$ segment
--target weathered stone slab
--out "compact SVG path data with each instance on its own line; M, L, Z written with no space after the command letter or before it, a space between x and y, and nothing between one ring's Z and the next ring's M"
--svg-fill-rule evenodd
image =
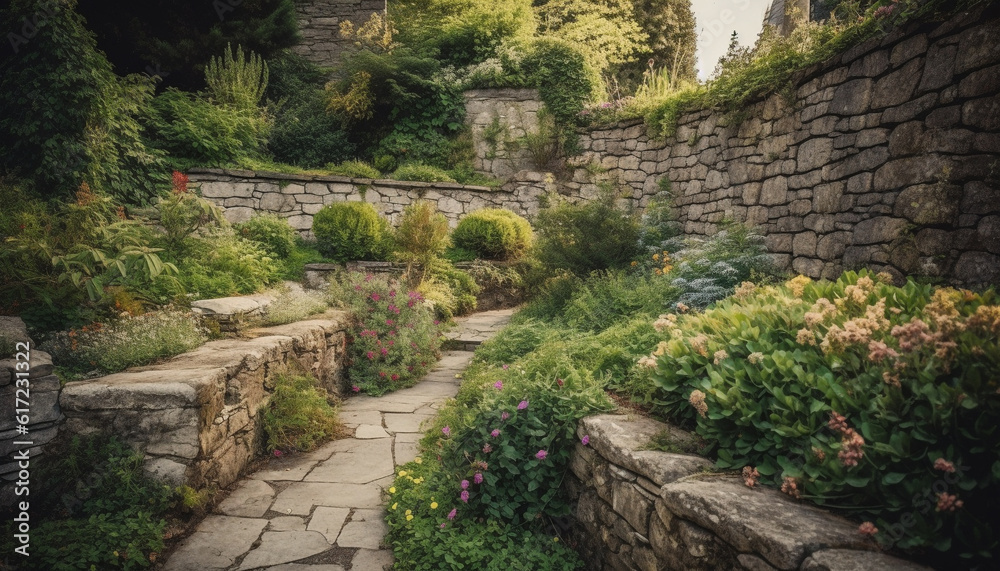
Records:
M670 453L640 449L648 445L652 438L664 430L669 430L672 438L679 443L690 442L691 436L682 430L651 419L640 417L632 419L621 415L598 415L584 418L577 430L578 437L590 435L590 445L602 456L612 462L644 476L658 485L662 485L688 475L699 472L704 468L710 466L711 462L699 456Z
M337 453L333 454L330 459L317 465L304 480L308 482L328 482L362 484L372 482L393 474L394 470L391 439L387 438L360 441L358 446L349 452Z
M329 549L329 545L324 536L320 533L312 531L272 531L263 533L261 540L261 544L247 555L238 569L242 571L295 561L320 553Z
M274 490L265 482L258 480L247 480L242 483L225 499L216 507L216 511L225 515L232 516L258 518L263 516L268 510L275 497Z
M278 495L271 509L279 513L295 515L309 515L314 506L374 508L380 504L381 498L381 489L376 485L325 483L308 482L297 482L292 484Z
M385 514L384 510L378 509L360 509L353 512L351 521L344 526L337 540L337 544L341 547L352 547L377 550L381 544L384 537L388 530L387 524L384 520Z
M929 571L931 568L881 553L868 551L858 551L842 549L826 549L812 553L810 557L805 560L800 568L803 571Z
M709 480L692 480L670 483L662 488L660 496L668 509L677 516L691 521L709 530L739 551L759 554L778 569L796 569L809 553L826 548L870 549L876 547L857 531L857 524L814 507L797 503L776 490L765 488L749 488L735 479L713 479Z
M327 540L329 544L334 545L351 511L349 508L336 508L321 506L315 509L307 529L311 531L316 531L322 533Z
M163 571L198 571L227 569L235 563L237 558L247 552L258 538L268 522L263 519L252 519L213 515L209 515L195 532L181 543L164 565Z

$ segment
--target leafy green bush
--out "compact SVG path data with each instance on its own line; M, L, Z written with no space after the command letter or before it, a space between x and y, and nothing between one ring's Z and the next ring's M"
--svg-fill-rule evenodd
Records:
M902 548L929 549L981 560L996 548L998 473L1000 450L995 446L1000 418L996 382L1000 359L995 340L1000 330L1000 307L992 290L982 294L908 283L901 288L873 280L869 273L848 273L832 284L798 277L779 287L742 286L735 295L702 314L661 318L655 326L670 333L644 365L651 366L661 404L673 419L694 427L716 452L720 468L756 467L763 481L820 504L847 509L858 518L871 518L879 530L875 538Z
M270 254L278 258L287 258L296 246L296 232L291 227L286 219L272 213L258 213L248 221L234 225L234 229L237 235L259 245Z
M174 490L148 478L143 471L143 455L113 437L95 436L74 439L65 451L44 456L37 477L47 483L32 498L33 515L31 556L19 561L19 569L50 571L74 571L82 569L137 569L149 567L164 548L163 536L166 526L164 515L175 502ZM5 533L0 545L8 553L13 553L12 533ZM41 521L35 521L34 514L39 514Z
M277 376L274 389L263 415L263 427L267 437L267 451L309 451L338 432L337 411L331 404L328 395L315 378L308 374L296 375L285 373Z
M538 240L538 259L550 269L562 269L582 277L593 271L626 266L636 254L638 247L638 222L634 214L617 206L616 195L606 188L599 198L579 204L573 204L557 198L555 203L540 211L535 223Z
M377 395L409 386L418 381L433 365L439 356L440 334L432 312L418 292L410 291L404 295L404 289L400 284L370 275L351 272L331 281L330 294L332 300L352 312L352 320L348 350L349 364L348 377L355 390Z
M153 144L169 153L173 161L181 168L193 166L220 166L247 158L259 157L271 127L271 120L257 109L250 110L214 104L189 93L173 89L168 89L153 100L152 106L151 133Z
M318 168L332 162L342 161L354 155L356 148L349 135L337 117L327 111L321 90L313 89L307 99L291 101L279 110L267 142L267 148L277 161L307 168Z
M533 233L530 225L526 219L508 210L502 209L481 209L467 215L460 220L452 235L452 239L458 247L474 251L482 259L499 259L503 260L517 258L529 249L533 241Z
M312 229L317 241L317 246L323 255L333 260L340 262L355 260L383 260L389 254L391 238L391 228L386 220L368 202L343 202L327 205L314 216Z
M417 288L433 273L435 265L439 264L440 256L450 244L447 219L428 201L417 201L405 208L396 233L396 247L395 257L407 263L407 280L412 287Z
M97 323L80 328L54 334L51 339L42 344L43 349L52 354L55 361L70 374L81 374L93 372L108 374L120 371L132 366L144 365L159 359L173 356L193 349L205 342L206 337L195 317L187 312L172 310L163 310L133 317L127 316L105 324Z
M0 28L11 31L8 37L12 48L0 56L0 107L5 111L0 117L0 170L19 173L32 180L36 189L47 198L68 198L83 182L128 204L147 204L168 178L161 153L147 147L142 137L142 129L154 91L154 80L146 76L133 75L118 77L76 9L76 3L60 2L42 6L35 0L16 0L0 10ZM43 13L44 24L25 26L24 18ZM29 29L33 30L29 39L15 32Z
M333 164L327 164L324 168L331 174L355 178L378 179L382 178L381 172L364 161L356 160L351 160Z
M585 103L592 98L600 83L600 79L596 71L588 65L584 56L576 46L566 41L553 38L540 38L530 44L522 65L539 89L539 95L560 126L566 126L574 124Z
M221 57L212 57L205 69L207 91L212 101L218 104L255 112L267 88L269 73L268 65L260 56L251 51L244 55L242 46L238 45L234 53L231 44L227 45Z
M393 172L392 177L397 180L427 182L455 182L455 180L443 169L429 165L418 163L404 163Z
M419 459L402 466L391 490L387 520L389 527L387 539L393 548L397 566L406 569L433 571L444 568L455 569L468 568L492 571L521 570L567 571L583 568L583 563L575 552L539 526L517 526L493 519L482 522L466 517L449 517L450 509L459 504L442 499L452 494L457 482L436 461Z
M202 237L185 240L180 246L167 253L178 268L177 276L168 276L157 281L153 292L162 299L169 300L191 295L196 299L203 299L255 293L277 282L282 272L281 266L260 245L235 235L231 230L221 229Z

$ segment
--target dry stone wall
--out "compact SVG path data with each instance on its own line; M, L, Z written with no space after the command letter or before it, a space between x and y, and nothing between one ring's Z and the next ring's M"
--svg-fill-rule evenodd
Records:
M555 186L546 182L543 173L524 173L523 180L509 183L501 190L451 183L432 183L362 179L335 176L301 175L221 169L194 169L189 172L189 180L202 194L224 208L224 215L231 222L241 222L249 219L256 212L272 212L287 218L293 228L304 234L311 232L313 215L328 204L346 201L368 201L395 224L406 206L418 200L429 200L444 214L453 228L464 214L486 207L502 207L526 216L533 216L539 209L539 197Z
M598 163L630 188L632 201L642 206L657 190L660 178L669 178L685 234L712 235L726 218L759 225L767 235L767 245L784 266L813 277L834 277L843 270L864 266L887 270L897 275L916 274L947 278L967 284L1000 283L1000 42L1000 5L993 3L943 23L912 25L862 44L796 75L791 98L777 94L744 109L739 118L708 110L682 115L676 133L664 142L651 140L639 123L617 125L581 134L582 163ZM579 172L569 184L570 195L589 185Z
M576 521L570 536L583 554L590 571L640 570L645 571L738 569L747 571L882 569L898 571L928 571L925 567L877 552L877 544L858 533L858 524L814 507L799 503L771 488L747 488L739 478L710 474L703 470L711 464L700 456L643 450L653 437L668 429L672 442L682 445L692 437L682 431L651 419L614 415L601 415L584 418L578 427L578 436L589 436L589 445L578 444L571 458L571 473L565 485L576 504Z
M536 89L486 89L465 92L466 121L471 130L475 148L474 169L499 178L509 177L523 170L532 170L532 157L522 138L529 134L536 134L539 127L539 112L543 106Z
M304 0L295 2L298 23L302 39L292 50L315 64L325 67L335 67L340 63L342 53L351 46L351 41L340 38L339 29L341 22L349 21L360 27L373 13L384 13L386 9L386 0Z
M261 450L263 433L260 422L260 411L269 398L278 374L285 369L310 371L332 394L343 394L343 372L347 320L343 312L331 312L314 319L254 331L255 338L216 340L157 365L136 368L99 378L66 384L58 401L66 418L64 429L68 435L108 431L145 453L145 469L160 480L199 488L211 486L221 489L234 482Z

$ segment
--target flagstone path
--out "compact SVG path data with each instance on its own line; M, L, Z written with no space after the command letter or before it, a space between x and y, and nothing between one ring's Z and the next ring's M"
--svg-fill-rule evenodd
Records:
M491 336L508 322L513 310L495 310L457 319L458 326L447 334L451 345L466 349L446 352L438 365L415 386L380 397L359 396L347 399L340 408L340 419L354 436L333 441L309 453L286 458L275 458L236 485L233 490L168 557L161 571L381 571L393 564L392 550L381 544L388 529L384 520L383 490L391 485L396 467L416 457L422 422L434 416L441 404L458 392L460 373L469 365L474 347Z

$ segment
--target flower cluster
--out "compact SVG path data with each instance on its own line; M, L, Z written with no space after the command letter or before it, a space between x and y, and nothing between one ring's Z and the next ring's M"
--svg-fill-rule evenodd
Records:
M760 475L756 468L751 466L745 466L742 470L742 476L744 480L745 485L752 488L756 486L759 481Z
M705 417L708 411L708 407L705 401L705 393L696 389L691 392L689 399L690 404L691 404L701 417Z
M844 467L855 467L865 454L863 450L865 443L863 437L847 425L846 418L834 411L831 416L828 426L841 434L841 449L838 454L838 458Z

